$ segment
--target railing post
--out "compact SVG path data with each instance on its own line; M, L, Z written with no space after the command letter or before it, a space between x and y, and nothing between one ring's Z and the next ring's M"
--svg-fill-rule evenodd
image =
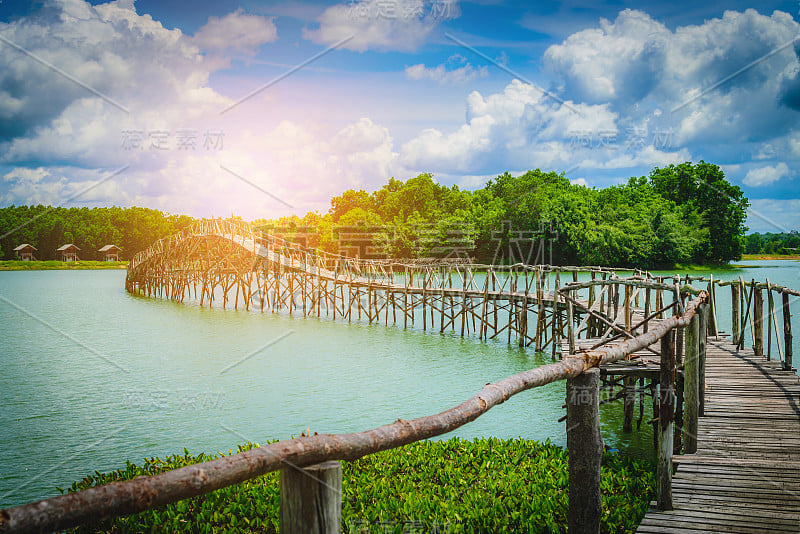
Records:
M709 295L709 312L708 335L718 336L718 328L715 297L716 293L715 284L713 274L711 274L707 292Z
M710 306L704 303L698 307L698 331L699 335L698 352L698 382L699 404L698 415L701 416L705 415L705 387L707 344L707 324L709 320Z
M735 282L731 282L731 302L732 324L732 336L731 341L738 346L740 334L740 313L739 309L740 305L740 285Z
M792 342L791 321L791 317L789 303L789 294L783 291L782 296L782 305L784 325L784 350L785 354L784 361L784 370L792 370Z
M572 301L568 300L566 302L567 309L566 312L568 344L568 350L570 355L575 354L576 344L575 335L574 314L574 310L573 306Z
M604 446L599 423L599 368L592 368L573 378L567 380L567 445L569 453L569 485L568 534L599 533L602 510L601 501L601 463Z
M683 417L683 449L685 454L694 454L697 449L697 431L700 395L699 390L699 379L700 363L699 359L700 341L699 312L691 320L686 330L686 336L684 368L684 391L685 405Z
M335 534L341 531L342 480L342 464L337 461L329 461L303 468L288 466L281 469L280 490L279 533L284 534L303 534L307 533L322 534Z
M675 333L672 329L661 340L660 387L657 480L657 505L659 510L672 510L672 463L673 447L675 394L674 390L676 361L675 356Z
M756 356L763 356L763 299L762 290L754 285L754 306L753 315L754 337L754 352Z

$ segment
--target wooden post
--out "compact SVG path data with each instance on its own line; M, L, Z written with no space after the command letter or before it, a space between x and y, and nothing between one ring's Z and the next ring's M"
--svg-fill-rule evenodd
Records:
M716 292L713 274L711 274L708 287L709 299L709 322L708 335L718 336L718 326L716 309L715 294Z
M731 300L732 322L732 336L731 340L733 344L738 345L740 334L740 313L739 309L740 303L740 286L735 282L731 284Z
M784 350L785 354L784 363L784 370L792 370L792 342L791 321L791 317L789 303L789 294L784 292L782 294L782 305L784 324Z
M657 478L657 506L660 511L673 510L671 485L672 477L672 465L675 397L674 387L675 377L675 334L674 330L667 333L661 340L660 388L658 451Z
M754 352L756 356L763 356L763 297L762 290L754 286L753 319L752 318L754 329Z
M596 330L597 330L596 319L590 317L587 321L588 333L588 337L594 337L597 335ZM590 286L588 292L588 299L589 309L591 309L595 302L595 286ZM593 270L591 273L591 279L593 282L596 278L596 274Z
M561 321L561 317L558 304L559 302L560 280L560 270L556 271L555 283L552 295L553 295L553 302L551 311L552 325L551 350L551 358L555 361L557 353L560 351L560 344L562 332L559 328Z
M633 415L635 404L635 390L636 378L627 376L623 378L623 382L625 394L624 393L623 431L628 432L632 431Z
M700 332L699 327L700 319L697 313L691 320L686 330L686 335L684 373L684 395L685 405L683 419L683 449L685 454L692 454L697 452L697 430L700 398L699 389L699 373L700 363L699 359L700 341Z
M768 309L768 316L766 328L767 332L767 360L771 360L772 340L772 330L771 326L775 312L773 295L769 278L766 278L767 287Z
M284 534L306 533L333 534L340 532L341 526L342 480L342 464L337 461L330 461L303 468L288 466L281 469L280 489L279 533Z
M601 463L604 446L599 423L599 368L592 368L573 378L567 380L567 445L569 452L569 483L568 534L599 533L602 510L601 499Z
M699 403L698 414L701 416L705 415L705 386L707 346L707 325L709 318L710 308L708 304L701 304L698 308L699 323L698 324L699 342L698 347L698 360L699 364L698 371L698 381Z
M624 323L626 332L630 332L631 326L631 307L630 303L632 287L629 285L625 285L624 294Z
M567 311L567 325L568 347L569 353L570 355L575 354L576 344L575 335L574 314L574 310L573 306L572 301L568 300L566 301Z

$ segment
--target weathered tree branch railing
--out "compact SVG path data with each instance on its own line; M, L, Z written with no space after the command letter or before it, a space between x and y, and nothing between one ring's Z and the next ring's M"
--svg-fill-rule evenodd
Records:
M661 319L644 333L616 344L571 354L559 361L518 374L485 386L474 396L457 406L438 414L407 421L401 420L375 429L351 434L315 435L277 442L216 460L184 467L149 477L114 483L11 508L0 510L0 533L55 531L110 517L133 514L233 485L281 469L283 485L294 485L301 479L305 490L283 486L280 519L282 532L338 531L340 523L341 475L327 475L327 469L341 469L337 464L323 463L340 460L351 461L367 455L447 433L473 421L493 407L526 390L567 379L567 441L570 452L569 532L599 532L601 512L600 489L600 462L603 450L598 411L599 365L618 361L661 340L662 345L658 477L658 504L661 509L671 509L671 490L675 368L674 329L702 323L707 307L708 294L702 290L686 307L682 315ZM706 336L692 334L689 352L701 349L700 339ZM697 388L703 381L697 364L690 382ZM294 476L300 469L313 478ZM316 501L310 505L307 491L314 494ZM687 356L687 364L697 358Z

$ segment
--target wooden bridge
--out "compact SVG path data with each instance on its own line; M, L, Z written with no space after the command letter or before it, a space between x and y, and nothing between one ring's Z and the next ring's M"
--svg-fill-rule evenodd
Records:
M567 301L557 293L564 282L577 282L579 273L590 273L592 279L608 280L626 272L645 280L648 274L639 270L614 270L601 267L572 267L518 264L509 266L485 265L453 261L397 260L362 260L311 249L258 231L242 221L215 219L199 221L178 234L157 242L147 250L136 255L129 264L126 285L128 291L182 302L195 298L201 305L243 306L246 310L256 306L262 311L298 313L351 321L356 320L401 324L405 327L421 325L424 330L460 332L461 337L475 335L482 339L493 339L503 335L522 346L553 347L567 334L563 314ZM594 321L581 327L595 327L595 321L613 322L610 312L619 308L619 295L605 291L595 300L593 287L583 305L592 307ZM638 289L632 296L637 304L640 297Z
M0 511L0 532L35 532L61 529L103 517L134 513L205 493L281 469L281 531L286 532L338 532L341 524L341 466L339 462L451 432L522 391L559 380L567 380L567 445L569 449L569 532L598 532L601 518L600 465L603 449L599 419L600 389L611 392L604 402L623 400L624 428L631 429L636 398L651 397L657 462L658 496L640 527L640 532L800 532L800 407L800 387L792 365L792 341L789 298L799 292L767 282L725 282L697 277L655 277L644 271L619 271L597 267L511 266L358 260L305 248L259 232L241 222L214 220L201 222L139 254L129 263L126 290L181 302L194 298L202 305L216 303L272 311L417 326L437 332L449 331L489 339L505 336L507 341L550 351L561 360L487 385L467 401L442 413L352 434L304 436L146 478L112 484ZM730 285L732 330L728 335L718 330L716 292ZM744 348L746 326L750 327L752 348ZM777 308L782 308L784 330L778 330ZM768 316L763 316L766 289Z

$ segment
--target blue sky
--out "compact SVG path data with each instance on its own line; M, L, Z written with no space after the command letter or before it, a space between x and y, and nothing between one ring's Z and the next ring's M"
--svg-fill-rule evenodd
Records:
M375 190L392 177L404 179L430 171L440 183L474 189L502 172L520 173L533 168L563 172L576 183L604 188L648 173L655 166L703 160L721 165L730 181L742 187L752 204L747 226L758 232L800 230L800 77L800 2L517 2L437 0L376 0L333 2L166 2L153 0L6 2L0 2L0 204L139 205L198 216L240 215L249 219L327 210L330 197L348 188Z

